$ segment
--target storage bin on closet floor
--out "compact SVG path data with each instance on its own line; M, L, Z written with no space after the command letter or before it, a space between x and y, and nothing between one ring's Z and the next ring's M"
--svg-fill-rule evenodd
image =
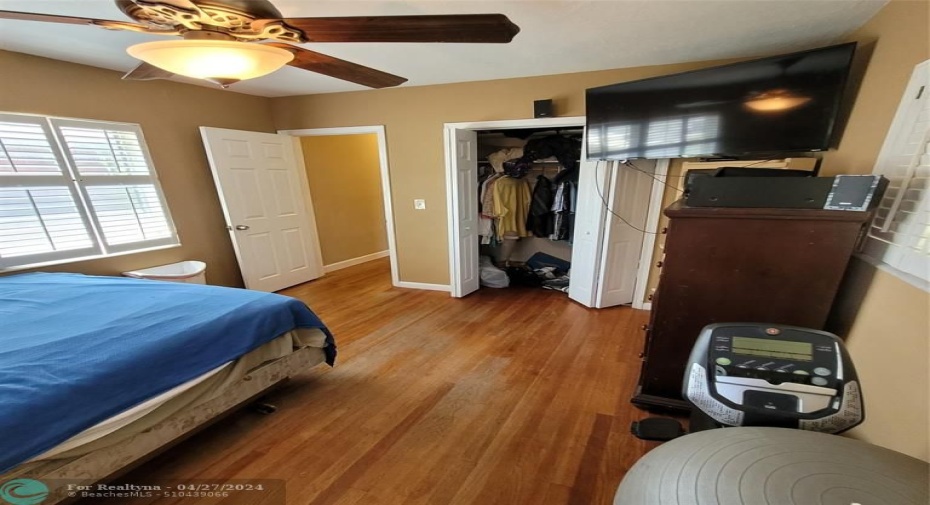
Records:
M124 276L145 279L200 284L206 284L205 277L206 263L199 261L183 261L181 262L122 273Z

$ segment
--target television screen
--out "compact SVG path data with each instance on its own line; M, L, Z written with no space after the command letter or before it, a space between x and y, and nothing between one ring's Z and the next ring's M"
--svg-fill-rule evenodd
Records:
M724 157L754 154L825 150L830 147L831 137L854 50L855 42L829 47L706 69L589 89L586 93L587 151L589 159L617 159L691 157Z

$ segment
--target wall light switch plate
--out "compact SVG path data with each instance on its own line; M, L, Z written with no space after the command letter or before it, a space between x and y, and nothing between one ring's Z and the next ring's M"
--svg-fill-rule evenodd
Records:
M426 206L425 199L415 199L414 202L414 208L417 210L425 210Z

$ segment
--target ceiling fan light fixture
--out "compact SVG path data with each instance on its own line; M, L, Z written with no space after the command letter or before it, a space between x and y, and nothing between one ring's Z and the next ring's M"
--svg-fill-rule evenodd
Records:
M275 71L294 59L294 54L284 49L267 45L234 41L193 39L189 40L157 41L133 45L126 50L128 54L145 62L175 74L201 79L225 80L234 82L263 76Z

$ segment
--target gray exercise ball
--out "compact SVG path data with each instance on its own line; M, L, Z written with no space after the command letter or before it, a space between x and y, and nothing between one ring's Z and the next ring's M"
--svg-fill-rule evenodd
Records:
M637 462L625 476L615 495L614 505L926 505L930 502L930 464L897 452L841 436L793 429L738 427L703 431L672 440L651 451Z

